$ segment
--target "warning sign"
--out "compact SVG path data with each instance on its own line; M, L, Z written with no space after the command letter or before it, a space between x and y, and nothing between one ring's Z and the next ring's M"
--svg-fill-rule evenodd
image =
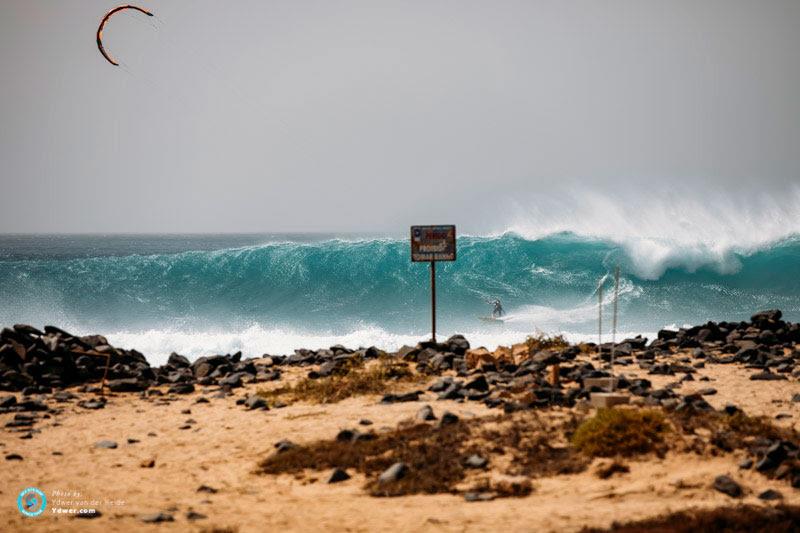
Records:
M456 229L454 225L436 225L432 226L411 226L411 260L415 262L450 261L456 261Z

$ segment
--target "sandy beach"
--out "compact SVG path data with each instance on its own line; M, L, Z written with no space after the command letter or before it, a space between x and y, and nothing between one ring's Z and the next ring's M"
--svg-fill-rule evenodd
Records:
M152 387L145 393L110 393L103 409L87 409L78 403L95 400L98 394L69 389L75 395L61 402L47 398L48 412L35 412L34 432L7 427L0 435L0 447L6 459L0 476L1 496L10 507L21 489L37 486L47 494L48 510L34 519L9 511L0 520L0 529L7 531L276 531L577 531L587 527L607 528L615 521L632 521L688 509L718 508L735 504L800 504L800 493L787 482L738 465L748 457L744 450L692 452L671 448L664 454L647 453L623 459L629 471L601 479L596 473L612 459L587 457L585 470L577 473L530 477L531 494L520 497L498 497L490 501L467 502L463 493L373 497L365 489L367 476L351 470L349 480L328 484L331 468L308 469L296 474L271 475L260 472L259 463L276 454L275 443L286 439L299 445L334 439L342 429L373 430L379 435L410 422L424 405L430 405L438 419L447 410L470 424L498 417L541 420L547 423L571 416L583 421L597 411L582 400L572 407L555 406L504 414L479 402L444 400L427 390L440 376L416 376L415 381L392 387L393 392L423 391L417 400L382 404L380 394L357 395L335 403L294 402L279 408L268 394L270 409L249 409L240 403L257 392L297 384L318 366L285 367L280 381L244 384L226 395L217 385L201 386L189 394L170 394L166 385ZM752 381L753 370L737 364L708 364L673 390L684 397L706 388L703 398L717 411L732 403L750 415L762 416L787 432L800 429L800 403L791 400L800 393L798 380ZM635 365L617 367L619 376L650 379L657 390L677 380L675 375L654 375ZM51 513L56 506L71 507L80 500L93 501L100 515L90 519ZM713 488L716 476L727 475L742 487L742 496L734 498ZM782 499L766 502L758 496L770 488L781 493ZM596 354L580 354L572 364L598 363ZM686 360L692 353L680 349L662 362ZM502 461L494 458L487 469L489 477L509 477L492 469ZM15 413L0 414L3 425L14 419ZM97 447L111 440L117 447ZM704 438L701 430L693 438Z

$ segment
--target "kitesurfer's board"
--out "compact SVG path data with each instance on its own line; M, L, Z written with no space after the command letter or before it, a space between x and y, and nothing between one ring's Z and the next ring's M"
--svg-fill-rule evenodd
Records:
M479 316L478 318L483 321L493 323L502 323L503 319L498 317L486 316Z

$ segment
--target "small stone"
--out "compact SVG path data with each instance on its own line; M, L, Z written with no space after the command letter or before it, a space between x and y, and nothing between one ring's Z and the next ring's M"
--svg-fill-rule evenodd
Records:
M128 438L127 441L128 444L135 444L140 442L140 440L138 439L132 438Z
M112 392L139 392L147 389L148 387L147 383L141 382L134 377L130 378L124 378L111 380L107 382L108 389Z
M473 454L466 459L464 463L466 467L471 468L484 468L488 463L487 459L476 454Z
M466 502L484 502L491 501L495 499L495 495L491 493L485 492L468 492L463 495Z
M204 519L208 518L207 517L207 516L201 513L196 512L196 511L191 510L186 513L186 519L192 521Z
M94 446L97 448L110 449L116 449L118 446L116 442L115 441L107 440L103 440L96 442Z
M187 408L188 409L185 409L181 410L181 414L191 414L191 410Z
M27 400L16 404L16 408L23 411L47 411L47 405L43 401L39 400Z
M263 410L267 410L268 406L267 402L263 397L256 395L251 395L245 400L244 404L248 410L254 410L258 409Z
M10 396L6 396L0 397L0 408L5 408L10 407L16 404L17 402L16 397L13 395L8 395Z
M351 476L344 470L340 468L335 468L331 474L327 482L329 484L341 482L351 478Z
M237 388L242 386L242 374L237 372L229 375L219 381L219 385L224 387Z
M757 373L750 376L750 380L772 381L775 380L785 380L787 379L785 375L772 373L772 372L765 371L763 372Z
M489 390L489 386L485 376L481 374L472 380L466 383L464 386L465 389L478 391L485 392Z
M24 459L21 455L14 453L5 456L6 461L21 461Z
M35 423L35 419L16 419L6 423L4 427L11 428L15 428L30 427Z
M379 476L378 481L380 484L391 483L403 478L408 473L408 464L401 462L397 462L388 468Z
M427 421L431 421L436 419L436 417L431 406L429 405L425 405L421 408L420 408L416 415L416 420Z
M717 394L717 390L714 388L706 388L698 391L697 394L704 396L714 395Z
M290 441L285 439L278 442L274 445L278 453L282 453L292 449L296 447L297 445Z
M206 485L202 485L197 488L196 492L203 493L216 494L218 491L218 489Z
M781 442L776 442L771 446L769 447L764 457L756 463L755 469L760 472L766 472L775 469L780 466L782 461L787 457L787 452Z
M739 412L741 412L741 409L737 406L733 404L726 404L723 409L723 412L728 415L733 415Z
M188 394L194 392L195 388L193 384L189 383L177 383L169 387L168 393L175 394Z
M351 442L356 440L358 433L357 431L349 429L344 429L339 431L335 439L336 441L341 442Z
M739 484L728 476L724 475L720 475L715 478L713 485L714 489L727 495L734 498L739 498L742 494L742 489Z
M363 419L359 420L359 425L368 426L373 424L373 422L371 420L367 419Z
M742 469L748 469L752 468L753 464L753 460L749 458L746 459L739 463L739 468Z
M140 467L145 468L153 468L155 465L155 459L151 458L147 459L145 459L140 463Z
M147 523L153 523L170 522L174 521L173 516L167 513L161 512L142 515L141 517L141 521Z
M380 404L388 404L404 402L415 402L419 400L420 391L414 391L409 393L399 394L387 394L382 397Z
M441 427L454 424L459 421L459 417L453 413L447 411L443 413L438 425Z
M209 402L208 398L204 397L201 396L195 400L195 403L199 404L202 403L209 403Z
M783 499L782 493L772 489L767 489L758 495L758 498L767 501L773 501Z

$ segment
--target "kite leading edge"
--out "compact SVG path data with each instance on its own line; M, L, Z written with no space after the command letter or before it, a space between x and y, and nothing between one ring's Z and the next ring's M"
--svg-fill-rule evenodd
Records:
M104 47L102 40L102 33L105 25L110 18L115 14L123 10L132 9L151 17L155 15L152 13L140 7L132 5L122 5L111 10L103 17L97 30L97 45L100 52L112 65L119 66L119 63L114 60L107 52Z

